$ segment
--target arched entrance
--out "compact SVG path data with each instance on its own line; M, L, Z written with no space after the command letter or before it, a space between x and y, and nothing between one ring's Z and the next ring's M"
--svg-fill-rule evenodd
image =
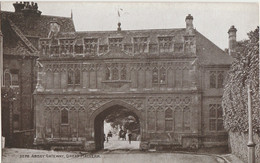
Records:
M92 115L94 128L94 135L95 149L98 150L103 149L104 147L104 121L106 117L110 114L114 112L114 113L121 110L127 110L127 113L132 116L135 117L140 125L140 137L142 137L142 119L141 112L132 106L124 102L120 101L113 101L104 105L100 108L95 111Z

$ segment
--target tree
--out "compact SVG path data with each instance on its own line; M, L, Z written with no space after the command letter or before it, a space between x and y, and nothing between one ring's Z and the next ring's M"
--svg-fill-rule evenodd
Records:
M240 132L244 132L248 131L248 109L247 103L248 99L247 94L247 86L250 82L252 91L251 94L252 102L253 124L253 131L260 134L260 116L259 105L260 107L259 98L259 26L253 31L249 32L248 35L249 39L239 42L236 49L237 56L232 64L226 80L222 102L224 122L224 127L229 131Z
M125 129L128 129L137 133L139 133L140 126L138 118L136 117L134 113L124 108L119 108L121 109L116 109L110 112L110 113L105 119L106 122L111 124L112 127L115 128L119 125L122 126L124 126Z

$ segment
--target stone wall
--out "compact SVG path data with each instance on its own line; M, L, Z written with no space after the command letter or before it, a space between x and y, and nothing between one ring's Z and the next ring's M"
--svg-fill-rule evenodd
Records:
M248 151L247 144L248 140L248 136L247 132L246 134L238 132L229 132L229 137L231 149L232 154L236 155L238 157L244 161L245 162L247 162L248 158ZM260 139L259 135L255 134L254 135L254 141L256 144L255 150L256 158L256 162L260 162Z

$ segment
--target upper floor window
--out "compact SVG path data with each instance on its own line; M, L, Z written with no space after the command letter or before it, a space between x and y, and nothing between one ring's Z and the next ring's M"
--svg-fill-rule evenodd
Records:
M169 52L173 52L173 38L172 36L168 36L166 37L158 37L159 47L159 49L160 53Z
M183 49L183 43L175 43L174 46L174 52L183 52L184 47Z
M152 72L152 83L155 84L166 84L166 69L164 67L160 68L160 70L158 70L158 68L155 67Z
M112 47L112 49L116 47L122 48L122 44L123 38L109 38L109 48L111 49Z
M105 70L106 70L105 75L105 80L126 80L126 65L122 64L112 63L114 64L107 64Z
M220 104L210 104L209 107L209 130L212 131L220 131L224 130L223 123L222 112L222 108Z
M40 43L41 48L40 46L40 48L42 55L46 55L50 53L50 49L49 46L50 48L49 41L47 40L41 40Z
M74 65L74 67L72 64L71 66L68 70L68 85L73 85L71 86L80 85L80 81L81 75L80 75L81 73L79 68Z
M134 53L143 53L148 51L148 41L147 37L135 37L133 38L134 46Z
M168 131L172 131L173 123L173 112L171 108L167 108L165 111L165 130Z
M60 48L61 55L62 54L66 54L73 53L74 40L60 40L60 45L61 43Z
M184 45L185 52L189 52L187 53L192 52L192 48L194 44L194 37L191 37L187 36L183 39L185 40Z
M224 78L224 71L210 71L210 77L209 75L210 83L210 88L223 88Z
M98 39L96 38L86 38L85 40L84 38L84 42L85 48L84 53L90 54L93 55L97 53L98 41Z
M19 86L19 70L15 69L11 69L11 70L6 69L4 72L4 78L3 85L8 87L9 86Z

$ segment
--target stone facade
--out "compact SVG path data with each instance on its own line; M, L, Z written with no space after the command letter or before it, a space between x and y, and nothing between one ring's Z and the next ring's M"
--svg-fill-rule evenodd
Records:
M227 134L223 128L221 101L224 79L232 61L231 57L193 28L193 16L189 15L185 18L186 28L174 29L130 30L122 30L119 23L118 30L112 31L84 32L75 32L72 19L66 18L45 17L39 12L32 12L30 21L38 22L35 26L23 27L29 24L18 21L17 16L21 19L26 19L28 12L24 13L20 10L19 5L15 13L4 13L11 28L18 35L28 50L35 51L39 57L36 63L37 67L37 84L34 93L33 105L35 136L35 145L77 145L82 146L87 150L102 149L102 121L112 107L118 106L123 107L134 113L140 121L141 149L154 148L169 148L173 149L180 148L196 149L206 147L227 146ZM5 48L11 52L13 48ZM32 34L36 36L26 36Z
M227 134L223 128L221 101L224 79L231 62L231 58L194 29L192 23L193 18L190 14L186 19L186 28L180 29L169 29L126 31L120 29L115 31L61 33L57 30L51 37L40 39L40 67L38 85L35 93L36 131L36 144L61 143L78 143L83 142L87 151L102 148L97 139L98 132L95 127L103 128L96 119L108 109L117 105L128 109L135 113L140 120L141 148L169 148L173 149L176 147L197 149L203 147L227 146ZM62 115L69 116L64 124ZM57 29L61 28L53 22ZM213 61L214 58L221 58Z

